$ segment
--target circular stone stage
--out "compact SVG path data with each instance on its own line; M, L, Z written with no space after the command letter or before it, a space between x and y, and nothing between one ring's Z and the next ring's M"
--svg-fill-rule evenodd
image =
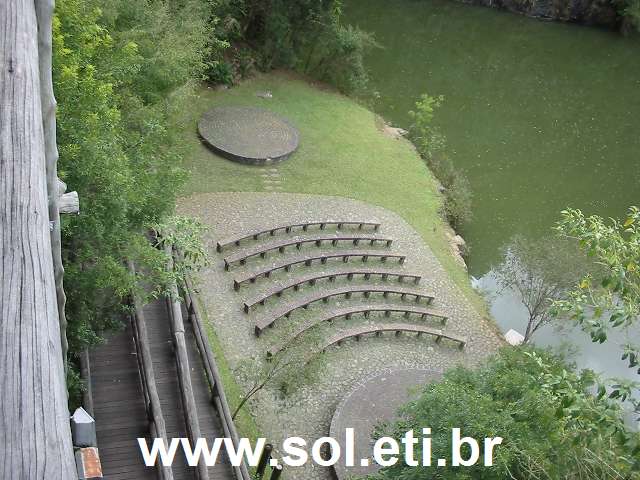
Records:
M254 107L226 106L228 107L216 107L206 112L201 118L198 124L199 133L205 143L217 153L231 160L248 164L261 165L273 163L284 160L298 148L299 132L284 119L267 110Z
M442 379L442 374L434 371L418 369L404 369L384 372L368 379L361 383L349 394L342 401L338 406L332 420L330 430L330 436L339 442L341 449L341 459L334 467L338 480L345 480L375 473L380 467L374 464L372 457L373 440L371 440L375 427L380 423L394 420L398 409L403 405L417 396L421 391L424 385ZM355 433L355 467L345 467L345 428L353 428ZM362 466L359 460L369 458L369 466Z

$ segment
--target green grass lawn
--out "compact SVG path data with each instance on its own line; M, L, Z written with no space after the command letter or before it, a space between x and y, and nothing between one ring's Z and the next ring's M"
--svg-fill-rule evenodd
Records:
M201 88L191 107L192 119L185 128L186 167L191 173L183 194L234 191L264 191L259 168L231 162L214 154L200 142L196 129L197 120L204 111L216 105L249 105L269 108L291 121L300 131L300 148L286 161L278 165L283 191L349 197L382 206L400 215L420 233L448 272L481 314L486 314L485 302L471 287L467 273L452 255L445 235L446 227L438 212L441 201L434 178L408 141L391 138L380 130L381 123L372 112L346 97L307 82L284 71L257 76L232 89L220 90ZM224 352L214 332L209 330L211 344L219 363L228 399L232 409L240 402L243 393L224 357ZM236 420L241 436L257 438L259 429L246 408ZM256 96L257 92L271 91L274 98L264 99Z
M300 146L290 159L278 165L284 192L291 192L342 196L361 200L384 207L399 214L419 232L456 283L467 295L479 312L486 314L485 303L470 285L467 273L452 256L445 234L445 225L438 212L441 200L434 178L409 142L392 138L382 133L375 114L347 97L310 84L285 72L258 75L236 87L226 90L216 90L203 87L193 105L193 122L186 128L184 137L187 149L186 167L191 174L184 193L239 191L264 191L259 169L235 163L215 155L199 141L195 125L201 113L216 105L249 105L266 107L282 115L293 123L300 131ZM266 99L257 97L256 92L271 91L274 98Z

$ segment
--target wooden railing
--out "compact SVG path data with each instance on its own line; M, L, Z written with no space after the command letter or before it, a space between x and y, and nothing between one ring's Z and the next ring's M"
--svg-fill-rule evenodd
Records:
M131 320L133 337L137 353L137 358L147 413L151 426L150 430L152 438L162 438L167 446L168 442L165 422L156 385L152 359L150 351L146 326L143 310L138 298L134 295L132 299L133 309L133 313ZM158 459L157 467L160 480L173 480L173 473L171 467L162 465ZM135 273L135 268L133 262L129 261L129 268L131 273Z
M174 346L179 385L181 391L184 414L189 437L194 445L201 436L197 409L191 379L191 370L189 364L185 335L185 331L182 313L182 307L177 286L174 280L170 286L170 295L166 297ZM199 480L209 480L208 467L201 456L196 470ZM165 249L169 259L167 267L168 271L174 271L172 248L166 244Z
M225 393L223 385L215 359L210 346L208 337L204 327L203 318L199 307L195 297L191 282L187 278L184 299L189 318L192 323L197 346L204 364L206 376L212 396L212 401L219 414L225 436L231 439L237 449L239 442L239 437ZM244 460L241 466L233 466L235 475L238 480L251 480L251 476Z

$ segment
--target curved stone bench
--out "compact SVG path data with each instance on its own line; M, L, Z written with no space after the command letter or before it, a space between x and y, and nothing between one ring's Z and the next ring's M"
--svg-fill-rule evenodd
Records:
M260 332L282 318L287 318L295 311L302 308L307 309L311 304L321 301L326 304L332 297L343 296L347 299L351 298L353 294L363 294L365 298L369 298L373 294L381 294L385 299L390 295L399 295L402 301L407 297L413 298L414 304L424 300L428 306L432 303L434 297L430 295L410 289L371 285L365 285L363 286L347 286L327 291L317 292L306 296L293 303L285 305L271 314L269 317L261 319L256 325L256 331L260 330ZM245 313L250 312L245 303L244 309ZM446 316L444 318L443 324L446 320Z
M415 315L420 316L420 320L429 317L433 317L439 319L442 325L446 325L448 317L444 314L438 311L429 308L392 305L373 305L371 306L359 306L346 308L335 310L328 315L317 320L310 324L306 324L295 332L284 344L287 345L304 332L324 322L331 322L336 319L343 317L348 320L355 314L363 314L365 318L369 317L371 313L376 313L383 312L387 318L393 313L402 313L405 318ZM268 327L272 327L275 321L272 316L262 322L258 322L255 327L255 333L257 337Z
M397 336L403 332L416 333L418 337L424 334L436 337L436 343L440 343L443 338L457 343L461 351L466 345L467 341L465 338L459 337L446 333L442 330L419 325L398 323L393 324L369 325L365 325L346 330L335 335L325 342L319 351L323 352L331 346L336 344L340 345L344 341L351 338L355 338L359 341L361 336L374 333L377 337L381 335L385 332L394 332ZM272 347L267 353L269 359L286 348L296 337L291 337L287 343L281 346Z
M344 341L350 338L355 338L359 341L361 336L373 333L377 336L390 331L395 332L396 336L403 332L416 333L419 337L423 334L431 335L436 337L436 343L438 343L444 338L453 342L456 342L461 350L466 346L467 340L444 332L438 329L434 329L427 327L408 324L385 324L376 326L365 326L351 329L336 335L327 341L321 349L322 353L331 346L336 344L339 345Z
M297 292L303 284L315 285L316 281L327 279L331 282L335 281L339 277L346 277L347 280L351 281L357 276L362 276L364 280L368 280L373 276L380 276L382 281L386 281L390 278L396 278L398 282L403 282L405 278L410 279L417 285L420 281L422 276L413 274L407 274L395 271L367 270L359 270L348 269L341 271L337 271L320 275L313 273L305 276L299 277L288 283L282 286L277 286L270 289L265 293L244 303L244 307L245 313L257 305L264 305L268 299L274 296L280 297L285 291L292 288Z
M273 272L283 269L288 272L293 266L302 264L306 266L311 266L314 261L320 261L323 265L330 259L341 258L345 264L353 257L361 258L363 262L367 262L369 258L374 258L378 259L382 262L386 262L388 258L396 260L402 265L406 259L405 255L389 253L385 253L378 251L343 251L339 252L319 255L303 256L283 261L254 273L250 273L243 277L234 280L234 289L238 290L241 285L248 282L253 283L260 277L269 278Z
M351 242L353 246L357 246L361 243L369 243L370 246L381 243L388 248L392 245L393 239L376 237L368 235L364 236L316 236L307 238L287 239L259 246L248 252L241 252L231 256L224 258L224 264L227 271L235 264L244 265L248 259L259 256L263 258L270 252L276 250L283 254L287 247L295 247L299 250L303 244L313 244L317 247L321 247L325 243L329 243L333 246L337 246L340 242Z
M338 221L331 220L327 221L312 221L273 227L267 229L254 231L250 233L239 236L228 238L217 242L216 248L218 252L222 252L223 249L231 245L239 246L241 241L249 239L256 240L261 236L268 234L272 237L278 233L290 233L294 230L301 229L306 232L309 227L319 226L320 230L324 230L328 226L334 226L340 229L345 226L357 227L359 231L367 227L375 231L379 229L381 223L367 221L363 222L349 221Z

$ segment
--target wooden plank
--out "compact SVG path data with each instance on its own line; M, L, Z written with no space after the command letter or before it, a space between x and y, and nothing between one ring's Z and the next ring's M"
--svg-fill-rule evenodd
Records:
M149 425L144 402L144 398L137 370L137 357L129 353L135 350L130 324L126 329L111 336L105 344L93 348L89 354L92 373L91 379L98 444L104 475L110 480L114 480L123 478L149 480L158 478L156 469L144 466L138 447L137 437L149 437ZM104 358L108 355L118 358L118 362L95 362L94 357Z

